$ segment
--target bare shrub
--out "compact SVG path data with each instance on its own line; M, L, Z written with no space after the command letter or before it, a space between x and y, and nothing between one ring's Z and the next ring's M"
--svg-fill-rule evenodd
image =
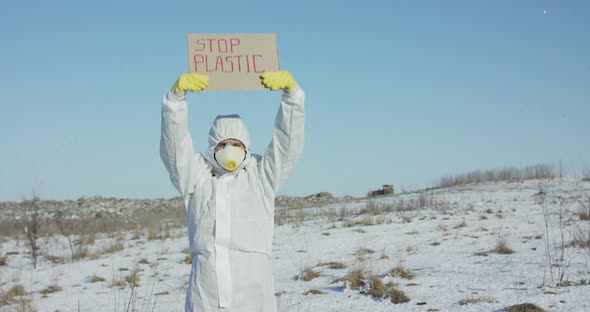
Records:
M40 231L43 221L40 215L40 199L35 196L30 200L25 200L23 204L25 208L24 214L19 222L23 230L27 240L29 246L33 267L35 269L37 264L39 247L38 244L38 239L40 236Z
M186 211L184 207L180 205L178 206L168 206L150 213L133 214L124 218L120 216L111 216L85 217L78 219L71 219L66 212L61 211L62 216L66 220L68 233L79 236L79 244L84 244L83 240L85 236L92 237L98 234L131 231L135 231L139 228L160 228L169 229L186 227ZM20 203L16 203L15 215L10 217L10 219L0 223L0 234L14 238L18 238L19 234L23 233L24 222L32 216L30 206L31 202L37 201L39 208L43 208L46 203L53 208L57 203L50 201L41 201L35 196L33 200L25 200ZM56 223L52 221L54 217L43 217L52 219L42 219L38 213L40 220L38 232L38 237L48 237L61 233ZM91 244L90 241L85 244Z
M8 260L7 256L0 256L0 266L4 266L7 265L7 258Z
M547 273L552 284L556 286L562 286L567 285L567 274L572 258L572 252L569 246L572 240L572 233L567 225L572 224L573 217L570 211L567 199L561 197L553 198L547 198L546 192L540 190L538 199L542 209L544 220L544 239L545 251L546 269L544 272L544 280ZM552 252L557 249L556 253Z
M479 170L472 171L464 174L452 176L448 176L441 178L438 187L444 188L447 187L461 186L469 184L475 184L487 182L497 182L501 181L510 182L515 182L534 179L553 179L556 177L554 165L540 164L522 168L506 167L508 168L483 171Z
M70 261L73 262L75 258L75 250L77 247L77 242L78 240L73 237L75 233L74 231L75 229L66 218L64 214L60 212L55 215L54 221L58 228L61 235L65 237L68 243L70 250Z

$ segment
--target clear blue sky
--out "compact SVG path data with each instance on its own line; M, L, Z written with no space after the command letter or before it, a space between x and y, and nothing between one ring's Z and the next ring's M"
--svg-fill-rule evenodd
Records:
M94 195L140 198L172 197L177 195L159 158L160 118L161 97L187 68L186 33L277 33L281 67L291 71L306 93L306 142L304 154L280 194L303 195L324 191L357 197L387 182L399 188L427 187L437 182L441 176L473 170L563 162L569 174L590 166L590 1L507 0L499 1L234 1L11 1L0 4L0 201L24 199L35 189L43 199L71 199ZM190 127L196 149L205 151L209 127L217 114L240 113L250 130L254 151L262 154L269 141L281 93L266 91L214 92L189 95Z

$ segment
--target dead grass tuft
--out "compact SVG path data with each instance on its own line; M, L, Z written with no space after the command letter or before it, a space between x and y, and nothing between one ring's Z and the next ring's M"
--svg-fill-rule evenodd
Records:
M588 209L580 209L578 212L578 216L580 220L585 221L590 221L590 210Z
M383 283L380 277L376 275L372 275L368 280L367 284L368 288L364 292L364 293L373 297L383 297L386 293L388 289L387 288Z
M307 291L303 294L306 295L315 295L324 294L324 292L320 290L316 289L311 289Z
M309 267L305 267L299 275L295 276L294 280L302 280L307 282L312 280L320 276L320 273L316 271Z
M124 245L123 242L119 241L116 241L107 246L104 250L104 253L107 254L116 253L114 252L120 251L124 249Z
M322 267L326 266L330 268L331 269L343 269L347 268L347 265L341 262L324 262L317 264L318 267Z
M538 306L534 304L530 303L525 303L523 304L519 304L511 306L507 308L506 309L507 312L545 312L545 310Z
M371 249L365 248L360 248L356 250L355 254L358 256L365 256L369 254L373 254L375 251Z
M469 298L463 299L458 302L460 304L458 305L463 305L476 304L485 302L486 303L494 303L498 302L494 299L490 297L471 297L473 298Z
M101 277L96 275L97 274L93 274L93 275L89 277L89 281L92 283L100 282L104 282L105 280L105 279Z
M393 304L398 304L405 303L410 301L410 299L403 291L396 288L391 288L388 292L388 296Z
M59 285L51 285L45 289L40 291L40 293L45 295L47 294L59 292L63 290Z
M506 240L504 239L498 239L496 246L492 251L499 254L505 254L503 255L515 253L514 252L507 244Z
M356 269L349 272L348 273L345 277L345 279L348 284L349 288L353 290L357 290L363 285L364 285L365 274L363 270L361 269Z
M23 297L28 295L28 293L22 285L18 284L17 285L13 285L7 292L1 294L3 295L0 298L0 306L3 305L10 305L10 304L18 302L18 297Z
M140 277L139 272L139 268L136 267L126 278L126 282L130 285L134 287L140 286L139 285Z
M463 220L452 228L456 229L463 228L467 226L466 220L464 218Z
M402 264L397 264L399 265L392 269L389 273L391 276L411 280L415 278L415 275L411 269L407 269L402 266Z

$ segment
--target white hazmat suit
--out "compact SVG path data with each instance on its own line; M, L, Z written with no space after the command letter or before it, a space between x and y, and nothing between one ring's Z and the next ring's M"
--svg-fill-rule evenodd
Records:
M304 135L304 92L297 87L289 91L284 91L276 119L271 142L263 156L254 155L249 152L250 141L247 129L238 115L218 116L214 122L209 134L209 147L205 155L195 153L188 129L188 110L186 101L177 98L170 92L163 98L160 154L175 187L180 191L185 203L192 265L185 306L185 311L213 312L275 312L276 308L271 263L271 255L274 225L274 200L280 186L290 172L303 149ZM229 172L220 167L213 157L215 147L219 142L230 138L240 140L246 147L246 158L235 171Z

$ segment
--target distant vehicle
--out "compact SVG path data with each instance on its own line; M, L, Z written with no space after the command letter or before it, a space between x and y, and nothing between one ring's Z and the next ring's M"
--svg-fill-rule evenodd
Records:
M393 185L391 185L385 184L387 185L383 185L381 189L368 192L368 197L378 196L383 195L392 195L394 194L394 190Z

